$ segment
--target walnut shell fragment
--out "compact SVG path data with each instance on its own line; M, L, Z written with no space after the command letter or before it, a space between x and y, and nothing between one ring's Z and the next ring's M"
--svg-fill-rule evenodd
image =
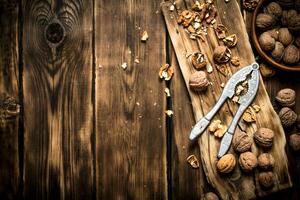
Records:
M166 80L167 81L171 79L174 73L174 67L169 65L170 64L163 64L160 69L159 73L159 77L162 79Z
M221 46L223 45L216 47L213 53L213 57L216 62L220 64L225 63L229 61L231 57L231 53L232 54L229 48L225 46Z
M257 163L257 159L256 157L252 152L248 151L249 152L245 152L240 155L239 159L239 163L241 167L244 172L251 172L255 167L256 169Z
M205 67L206 67L207 63L206 58L205 60L204 54L203 54L200 52L196 52L192 54L191 57L191 61L195 69L199 70Z
M195 155L190 155L189 157L188 155L187 161L191 166L192 168L196 169L200 167L199 161L198 160Z
M222 157L221 158L217 163L217 170L221 173L228 173L232 172L236 165L236 159L234 155L232 154L227 154Z
M234 47L235 46L236 46L238 40L236 34L231 34L233 35L230 35L224 38L223 41L226 46L230 48Z
M215 27L215 32L218 39L224 39L226 36L227 32L227 28L222 24L218 24L216 28Z
M235 133L233 138L232 145L234 150L239 153L242 153L250 150L253 143L251 139L247 134L248 133L244 132L239 131Z

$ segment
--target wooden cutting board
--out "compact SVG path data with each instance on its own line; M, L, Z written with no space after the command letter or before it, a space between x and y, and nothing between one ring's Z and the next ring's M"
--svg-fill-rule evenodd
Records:
M236 34L238 37L238 43L236 47L232 49L232 54L240 58L241 67L235 67L227 64L230 75L226 77L217 71L212 57L212 53L215 47L221 44L216 36L213 28L209 27L203 41L199 39L195 40L190 39L189 35L183 27L177 24L178 13L185 9L190 9L194 2L189 0L184 1L180 0L176 2L176 9L173 11L169 10L173 2L162 2L162 9L167 27L180 67L187 89L189 93L194 113L195 121L201 119L214 105L218 99L222 91L221 84L227 82L231 75L242 67L247 65L255 61L254 57L246 30L237 2L233 0L227 3L223 0L213 1L218 11L217 22L225 25L228 29L228 34ZM272 106L261 78L258 94L253 104L259 105L262 109L257 115L257 122L249 124L240 119L237 131L246 131L251 137L258 127L265 127L270 128L275 132L274 143L272 149L268 151L274 156L276 162L273 171L275 175L275 184L273 188L269 189L264 189L259 185L258 180L259 169L257 169L251 174L246 174L237 166L231 174L227 175L221 175L216 171L217 154L220 144L220 140L216 139L211 133L205 132L198 140L202 165L208 181L216 190L222 199L240 199L247 200L267 195L292 186L288 170L288 163L285 151L286 139L279 119ZM213 72L209 74L209 78L212 83L207 92L199 94L193 92L189 90L188 83L189 77L195 70L187 58L187 56L196 51L200 51L205 54L208 61L213 67ZM229 125L237 109L237 105L231 101L227 101L214 119L219 119L224 123ZM261 149L253 145L252 150L257 156L263 152ZM190 133L182 133L188 137ZM228 152L234 152L231 148Z

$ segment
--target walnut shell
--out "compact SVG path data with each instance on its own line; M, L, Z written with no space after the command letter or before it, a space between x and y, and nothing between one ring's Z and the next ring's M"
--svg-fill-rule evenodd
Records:
M271 36L268 32L265 32L261 34L259 38L259 43L261 47L264 51L270 51L274 49L275 47L275 39L272 37Z
M278 29L278 41L282 43L285 46L287 46L292 43L293 39L293 37L289 30L287 29L289 28L282 28Z
M298 134L294 134L290 135L289 142L290 147L295 151L300 151L300 134L296 133Z
M229 61L231 57L231 52L229 48L225 46L221 45L221 46L216 47L213 53L213 57L216 62L222 64L220 63L225 63Z
M278 62L282 59L285 47L284 46L281 42L277 42L276 40L275 45L275 47L271 53L271 55L276 62Z
M217 163L217 170L222 173L229 173L235 168L236 164L236 160L234 155L232 154L227 154L222 157L221 158Z
M273 26L274 24L275 26L276 21L275 17L271 15L265 13L261 13L257 15L256 20L256 26L259 28L263 29L267 29Z
M201 199L202 200L219 200L218 196L214 193L213 192L209 192L205 194L204 195Z
M288 45L290 46L286 47L285 52L284 50L283 60L286 64L290 64L291 65L295 64L299 62L300 56L299 51L297 47L293 45Z
M205 91L209 85L209 81L208 81L206 73L203 71L198 71L194 73L193 73L190 78L189 81L189 87L193 90L197 92Z
M272 169L274 166L275 161L273 156L271 154L267 153L263 153L259 155L258 160L258 165L261 169L266 170Z
M243 171L247 172L251 172L257 165L257 159L256 157L252 152L248 151L249 152L245 152L240 155L239 159L239 163Z
M297 119L297 115L291 108L287 107L284 107L280 110L279 114L278 114L281 121L282 125L284 128L288 128L295 124L295 123Z
M244 132L239 131L237 132L236 132L233 138L232 144L235 151L240 153L245 152L250 150L253 142L252 141L250 137Z
M288 27L291 31L298 32L300 31L300 14L298 14L298 15L292 18L288 21Z
M265 13L273 16L277 18L278 19L280 18L282 14L282 10L281 6L277 3L276 2L272 2L270 3L265 7L264 11Z
M288 26L290 20L293 18L297 17L297 11L295 10L283 10L282 15L281 22L283 26Z
M295 105L296 96L296 92L293 89L287 88L280 90L277 94L275 98L278 103L282 106L287 107L291 107Z
M257 145L261 146L263 148L270 148L273 144L274 134L273 130L272 130L268 128L259 128L254 134L254 141L255 141Z
M201 52L195 52L197 53L193 53L191 56L191 61L195 69L199 70L203 68L207 65L207 62L204 56Z
M270 35L272 37L277 41L279 36L278 37L279 34L278 29L273 29L268 31L267 31Z
M299 36L298 37L297 36L295 40L295 44L299 49L300 47L300 36Z
M260 172L258 178L260 185L266 188L269 188L273 186L274 184L274 176L273 172L269 172L271 171L267 172Z

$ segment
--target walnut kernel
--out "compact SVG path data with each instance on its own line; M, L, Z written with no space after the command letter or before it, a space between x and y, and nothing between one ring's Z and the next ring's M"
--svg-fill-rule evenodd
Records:
M174 73L174 67L169 65L170 64L163 64L160 69L159 73L159 77L162 79L166 80L167 81L171 79Z
M199 52L196 52L192 54L191 57L191 61L193 65L195 68L196 69L198 70L204 68L207 64L206 60L203 54Z
M240 64L240 60L238 56L233 56L231 59L231 64L235 66L239 66Z

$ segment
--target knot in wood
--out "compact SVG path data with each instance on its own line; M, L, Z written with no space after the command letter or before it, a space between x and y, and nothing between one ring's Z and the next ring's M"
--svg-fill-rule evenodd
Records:
M60 23L55 22L53 23L52 23L47 26L45 31L46 39L50 42L54 44L56 44L62 41L62 40L64 36L64 29Z

